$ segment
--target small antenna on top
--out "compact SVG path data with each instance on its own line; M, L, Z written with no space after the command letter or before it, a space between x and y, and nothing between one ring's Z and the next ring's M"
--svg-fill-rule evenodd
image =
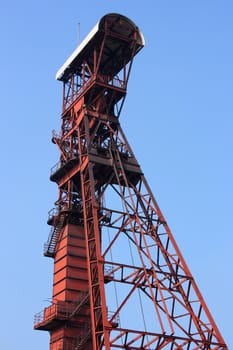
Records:
M80 43L80 21L78 24L78 28L77 32L78 36L78 46Z

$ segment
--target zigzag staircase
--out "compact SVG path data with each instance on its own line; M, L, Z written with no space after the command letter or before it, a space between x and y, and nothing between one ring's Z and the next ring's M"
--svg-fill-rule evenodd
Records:
M75 348L75 350L79 350L83 348L86 343L91 337L92 336L91 325L88 324L84 331L82 335L81 334L78 340L78 344Z
M47 241L44 246L44 256L50 257L54 257L55 254L56 244L60 236L65 223L66 214L65 213L61 213L56 219L54 223L54 226L51 228L49 236Z

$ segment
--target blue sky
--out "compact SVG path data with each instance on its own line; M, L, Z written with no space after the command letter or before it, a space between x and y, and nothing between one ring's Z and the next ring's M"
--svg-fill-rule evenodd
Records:
M49 228L46 223L47 215L57 197L57 187L49 181L50 168L58 161L58 153L51 141L51 130L60 130L61 94L61 84L55 81L55 73L78 44L78 23L80 23L80 36L82 40L102 16L110 12L118 12L131 18L141 28L147 44L135 59L128 88L128 94L121 117L122 126L182 252L229 348L233 350L232 319L233 306L232 249L233 244L232 223L233 169L232 160L233 138L232 103L233 81L233 2L228 0L146 0L142 2L119 0L79 1L43 0L39 2L10 0L0 2L0 28L1 50L0 60L1 78L1 195L1 251L0 255L1 273L1 325L0 348L7 350L17 349L34 350L48 349L49 337L47 333L33 330L33 315L48 305L47 299L51 298L53 265L51 259L43 257L43 244L47 239Z

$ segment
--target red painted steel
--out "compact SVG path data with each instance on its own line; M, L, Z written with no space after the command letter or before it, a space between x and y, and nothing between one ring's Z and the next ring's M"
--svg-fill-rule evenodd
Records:
M134 56L142 46L139 29L129 20L122 15L112 14L101 19L98 33L92 38L67 69L61 79L63 83L63 104L61 132L53 135L52 141L58 146L60 153L60 161L52 170L50 179L57 183L59 191L56 207L50 214L48 222L52 227L48 241L45 247L45 255L54 258L54 277L52 305L35 316L35 329L50 331L50 350L151 349L193 349L228 349L210 313L152 193L134 154L128 143L119 123L119 117L125 97L127 84Z

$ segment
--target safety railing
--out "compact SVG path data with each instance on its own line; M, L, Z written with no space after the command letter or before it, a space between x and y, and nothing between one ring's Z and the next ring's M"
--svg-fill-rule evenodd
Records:
M48 215L48 221L50 221L54 218L52 217L58 216L58 208L51 208L53 209L49 210Z
M114 316L115 312L113 311L108 311L107 316L108 314L108 320L113 323L113 322L118 325L120 323L120 319L119 314L118 314Z
M124 89L126 88L126 84L124 80L122 80L118 77L117 76L113 77L113 78L107 75L102 75L98 74L97 79L97 81L101 82L108 85L122 89Z
M34 325L37 325L43 322L48 322L54 319L65 319L69 317L73 310L74 306L73 304L65 302L60 301L60 302L55 303L41 311L34 316Z
M51 176L57 172L61 167L63 165L61 161L59 161L51 168L50 173Z

